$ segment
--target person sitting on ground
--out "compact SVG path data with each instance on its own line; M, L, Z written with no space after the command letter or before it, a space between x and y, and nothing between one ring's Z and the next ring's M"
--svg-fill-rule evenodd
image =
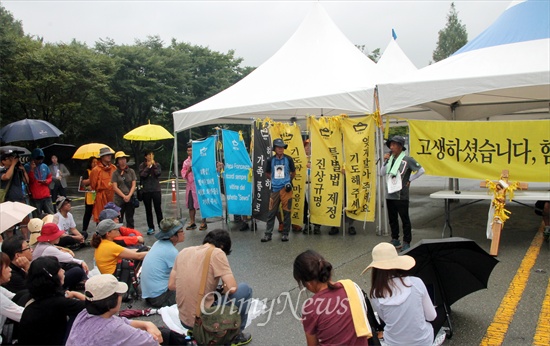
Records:
M183 242L185 238L184 230L183 229L185 221L181 222L173 218L165 218L160 223L161 231L154 235L158 240L153 246L144 260L141 271L141 279L142 298L145 298L147 303L154 307L170 306L176 303L176 292L168 289L168 281L178 253L176 244Z
M432 326L428 321L436 320L437 314L428 293L426 286L420 278L406 275L406 271L412 268L416 263L414 258L408 255L399 256L394 244L383 242L374 247L372 254L373 261L365 268L361 274L372 268L371 287L369 295L373 308L378 314L379 318L385 322L384 333L384 341L390 345L432 345L434 338L434 331Z
M1 285L11 292L17 294L27 290L26 285L26 280L27 274L32 258L33 251L28 242L21 236L13 236L2 243L1 251L9 257L10 261L9 267L11 268L11 280Z
M305 302L302 309L302 321L308 346L317 345L368 345L368 322L367 317L360 308L361 313L356 316L353 315L347 290L341 282L332 282L332 265L316 252L311 250L307 250L296 257L293 267L293 276L300 286L315 294ZM364 298L359 288L350 280L351 294L356 294L356 303L364 304Z
M114 242L114 239L120 235L120 231L119 230L122 225L117 223L110 219L106 219L98 223L96 228L96 232L93 236L91 243L92 247L96 248L94 255L97 267L102 274L115 274L116 268L118 261L122 259L135 260L143 260L148 252L137 252L137 249L127 249Z
M118 316L121 306L123 294L129 289L126 283L120 282L111 274L101 274L90 278L85 285L85 309L80 312L74 322L66 343L67 346L94 345L121 345L144 346L155 346L164 341L160 331L153 323L148 321L132 320Z
M29 269L27 284L32 300L28 303L23 312L20 323L19 344L24 345L64 345L72 324L77 315L84 309L84 294L77 292L63 290L64 282L64 271L56 257L46 256L33 260Z
M2 287L10 281L11 275L10 261L8 255L1 251L0 256L0 283L2 286L0 286L0 331L2 331L7 319L9 319L15 322L19 322L23 313L24 309L23 307L18 305L12 301L15 295L15 294L4 287ZM4 339L5 335L0 334L0 344L5 344L7 340Z
M138 230L122 226L121 226L119 230L121 235L114 238L114 242L122 246L130 248L139 248L143 246L144 242L143 236ZM115 209L105 209L101 212L99 217L100 221L107 219L112 219L115 223L119 223L120 215Z
M34 260L38 259L39 257L52 256L56 258L60 263L65 272L65 275L63 287L69 289L75 289L79 288L80 284L87 279L87 275L89 271L87 264L82 260L75 258L68 253L60 250L55 246L58 242L64 232L58 228L57 224L53 223L47 223L42 226L41 234L37 239L38 243L35 248L32 254Z
M249 343L252 339L251 335L243 332L248 318L248 310L253 291L248 284L244 283L237 284L227 258L231 251L231 239L228 231L217 229L206 234L202 245L185 248L178 254L169 278L168 289L176 292L176 299L178 306L180 320L185 328L192 330L195 321L197 305L203 303L198 301L202 273L206 255L212 249L211 256L204 293L204 308L211 307L214 303L214 297L219 281L222 281L222 296L215 304L220 305L234 303L239 310L241 317L241 333L232 341L232 345L243 345Z
M58 212L54 216L53 222L57 224L60 229L65 232L59 241L59 246L71 248L71 249L75 250L85 246L85 242L88 236L88 232L80 232L77 228L72 214L70 211L72 207L70 199L64 196L59 196L56 201L56 204Z

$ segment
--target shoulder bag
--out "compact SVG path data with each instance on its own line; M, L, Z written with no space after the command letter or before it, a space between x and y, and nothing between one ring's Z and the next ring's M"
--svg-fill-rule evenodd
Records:
M13 178L13 174L17 173L15 172L13 172L12 176L9 180L7 185L5 189L0 189L0 203L6 202L5 201L5 200L7 193L8 192L11 185L11 183Z
M207 251L204 263L199 292L198 301L193 329L193 337L199 345L218 345L231 344L231 342L240 332L241 317L237 310L233 304L227 305L219 305L201 309L201 305L205 292L206 281L211 257L214 247L210 247Z

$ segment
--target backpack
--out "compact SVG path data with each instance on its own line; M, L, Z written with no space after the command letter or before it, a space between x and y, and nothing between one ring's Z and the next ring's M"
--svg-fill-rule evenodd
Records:
M138 300L141 298L141 294L139 284L139 279L136 273L136 268L134 261L125 259L122 259L117 262L117 264L114 276L116 277L118 281L126 283L128 285L128 289L126 293L122 296L122 301L127 302L133 300Z

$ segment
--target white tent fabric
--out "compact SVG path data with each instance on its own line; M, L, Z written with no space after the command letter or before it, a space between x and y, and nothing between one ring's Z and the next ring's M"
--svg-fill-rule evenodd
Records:
M500 115L536 109L537 117L550 118L548 111L550 96L550 10L549 1L529 0L513 4L486 30L449 58L389 82L378 84L380 107L381 114L394 113L412 106L424 106L440 114L443 119L465 120L486 119L494 115ZM520 117L525 117L528 113L516 113Z
M234 85L210 98L188 108L173 113L174 130L178 132L201 125L225 123L250 123L251 118L268 116L275 120L288 121L291 116L353 114L365 114L373 111L373 92L376 82L380 80L376 64L363 54L349 41L333 22L319 3L315 3L311 11L291 38L269 59L250 74Z
M386 75L390 78L397 78L401 77L418 70L417 68L411 61L403 51L398 44L395 39L392 38L384 51L384 52L380 59L378 60L377 65L378 69L382 71Z

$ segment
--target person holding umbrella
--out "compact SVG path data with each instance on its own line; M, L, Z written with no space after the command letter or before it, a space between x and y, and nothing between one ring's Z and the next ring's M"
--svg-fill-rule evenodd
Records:
M159 180L161 173L161 165L154 160L154 152L151 150L146 150L144 154L146 160L139 165L140 183L142 186L142 198L145 208L148 227L147 235L155 234L155 226L153 220L152 208L154 206L157 222L160 228L161 219L163 221L163 215L161 205L161 201L162 197L161 192L161 188Z
M436 320L437 314L424 283L420 278L406 275L405 271L414 267L416 262L413 257L406 255L399 256L395 247L391 243L382 242L374 247L372 254L373 261L364 269L361 275L372 268L371 287L369 295L373 308L385 323L384 332L384 341L390 345L432 345L434 338L434 331L432 326L428 321Z
M96 191L96 196L94 204L93 213L94 221L99 224L99 215L107 203L113 202L114 196L114 192L111 180L113 173L117 168L111 163L114 153L109 147L104 147L100 149L99 157L99 161L96 166L92 170L90 174L90 185L92 190Z
M115 164L118 168L112 173L111 182L114 193L114 203L121 208L120 213L120 221L123 222L126 215L126 226L130 228L134 228L134 216L135 208L133 202L133 196L136 189L136 175L134 170L127 165L127 159L130 157L122 151L118 151L115 155Z
M25 169L29 177L29 189L31 196L30 197L31 204L37 209L32 213L36 217L43 212L49 214L54 214L54 209L51 197L49 186L52 181L52 176L49 167L45 164L43 162L45 156L43 150L39 148L35 148L32 152L31 157L31 162L25 164Z

